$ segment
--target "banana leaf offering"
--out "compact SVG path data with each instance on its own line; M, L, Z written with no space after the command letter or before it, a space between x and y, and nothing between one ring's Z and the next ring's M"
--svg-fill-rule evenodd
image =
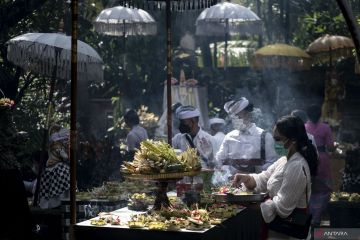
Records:
M122 172L126 174L142 174L146 175L168 173L175 173L188 172L199 171L201 168L201 164L200 159L197 153L196 149L190 148L183 152L178 156L175 151L167 142L161 141L146 140L141 142L140 149L136 150L135 155L133 161L128 161L124 162L121 168Z

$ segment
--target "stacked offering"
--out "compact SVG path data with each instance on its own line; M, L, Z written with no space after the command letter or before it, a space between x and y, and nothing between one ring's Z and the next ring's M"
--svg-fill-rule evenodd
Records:
M200 158L199 157L196 150L191 148L177 156L174 149L168 144L162 141L144 140L141 144L140 149L137 150L135 154L133 162L125 162L122 166L122 172L129 174L154 175L158 174L175 173L192 172L200 170L201 168Z

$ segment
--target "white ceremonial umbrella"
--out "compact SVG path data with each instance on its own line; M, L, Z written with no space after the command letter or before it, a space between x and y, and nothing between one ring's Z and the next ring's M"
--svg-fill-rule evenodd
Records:
M147 12L141 9L125 7L121 6L114 7L102 10L100 14L97 17L93 24L96 31L101 34L113 36L122 36L123 38L124 53L123 58L123 69L125 72L126 64L126 36L147 35L155 35L157 31L156 23L152 16Z
M10 39L7 43L7 59L11 62L27 71L32 71L39 74L55 78L66 79L70 79L71 67L71 37L60 33L27 33ZM78 80L103 81L103 70L102 68L103 62L100 56L92 47L85 43L78 40L77 43L77 50L78 54L77 61Z
M202 11L196 21L196 35L201 36L225 36L225 62L224 66L226 70L227 64L227 45L228 37L235 35L258 34L262 34L262 23L260 18L253 12L250 9L235 3L227 2L223 2L215 5Z
M7 59L11 62L27 71L31 71L38 74L51 77L50 89L49 94L48 110L45 129L43 137L42 150L45 151L48 134L48 129L50 125L52 102L56 79L60 79L71 80L72 84L72 94L71 107L72 119L76 108L76 94L77 88L73 89L73 83L77 79L72 79L71 72L72 61L77 64L77 74L75 77L80 81L88 80L91 81L103 81L103 68L102 70L103 61L96 51L89 45L81 41L77 40L77 59L71 59L72 43L71 37L60 33L27 33L11 39L7 42ZM38 174L37 189L35 195L35 201L37 196L41 172L45 165L45 160L42 155L40 162L40 169ZM70 144L73 145L73 140Z
M141 35L155 35L157 31L156 23L152 16L147 12L141 9L131 8L121 6L117 6L111 8L105 9L98 15L94 23L94 27L97 32L105 35L116 36Z

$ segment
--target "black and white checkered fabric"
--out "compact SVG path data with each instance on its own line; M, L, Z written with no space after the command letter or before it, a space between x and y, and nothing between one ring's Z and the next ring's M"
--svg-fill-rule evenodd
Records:
M49 169L49 168L45 169L41 177L40 188L40 192L39 194L40 198L50 199L60 195L61 194L70 188L70 166L64 163L59 163L54 166L54 167Z
M343 183L346 184L360 184L360 175L352 173L344 173L343 178Z

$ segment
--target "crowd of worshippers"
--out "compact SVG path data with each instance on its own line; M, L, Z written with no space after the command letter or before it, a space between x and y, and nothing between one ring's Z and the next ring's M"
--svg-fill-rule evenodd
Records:
M284 217L288 216L294 208L301 208L306 207L307 199L313 216L312 225L320 225L321 216L325 209L329 200L331 191L331 169L329 151L335 150L330 126L321 122L321 107L316 105L309 106L306 111L296 110L289 115L281 118L277 121L272 131L267 131L257 126L252 117L254 106L247 98L243 97L224 103L224 109L228 115L227 120L216 117L209 120L209 130L205 131L199 123L200 110L193 106L184 106L180 104L173 104L173 130L172 147L180 152L195 147L201 160L202 169L214 169L214 178L221 176L221 181L231 182L235 185L242 185L247 188L269 192L271 198L262 204L261 208L264 219L268 222L273 220L277 215ZM58 206L61 200L69 191L69 177L68 156L66 151L69 140L69 131L59 127L50 130L50 142L49 157L45 169L40 178L39 191L39 205L44 208L50 208ZM124 118L126 124L130 129L126 137L127 151L132 152L139 148L142 141L149 138L146 129L140 126L140 120L135 110L131 109L125 113ZM25 182L27 189L34 192L36 181L30 183ZM308 199L303 194L306 187L310 186ZM225 125L232 125L232 130L225 131Z
M316 105L309 106L306 110L295 110L290 114L281 118L276 122L273 131L267 131L257 126L252 117L254 106L247 98L243 97L229 101L224 104L224 109L228 115L227 120L217 117L209 119L209 128L207 132L199 123L200 113L199 109L193 106L184 106L178 103L173 105L173 129L172 148L184 151L189 147L196 148L201 160L202 167L215 170L213 178L220 177L222 181L246 182L245 186L255 188L265 187L271 194L272 200L267 201L262 207L262 212L265 220L270 221L277 215L284 216L289 215L295 207L304 207L307 202L302 194L304 189L299 189L298 186L311 186L309 193L309 207L313 216L312 225L320 225L321 216L325 210L330 197L331 189L331 169L329 152L334 151L334 144L331 130L328 124L321 122L321 107ZM130 110L124 117L127 124L131 129L127 137L128 150L139 148L141 141L148 138L145 129L139 126L139 119L134 110ZM231 131L225 131L225 125L232 125ZM299 194L294 193L294 189L298 189ZM285 169L289 174L284 174Z

